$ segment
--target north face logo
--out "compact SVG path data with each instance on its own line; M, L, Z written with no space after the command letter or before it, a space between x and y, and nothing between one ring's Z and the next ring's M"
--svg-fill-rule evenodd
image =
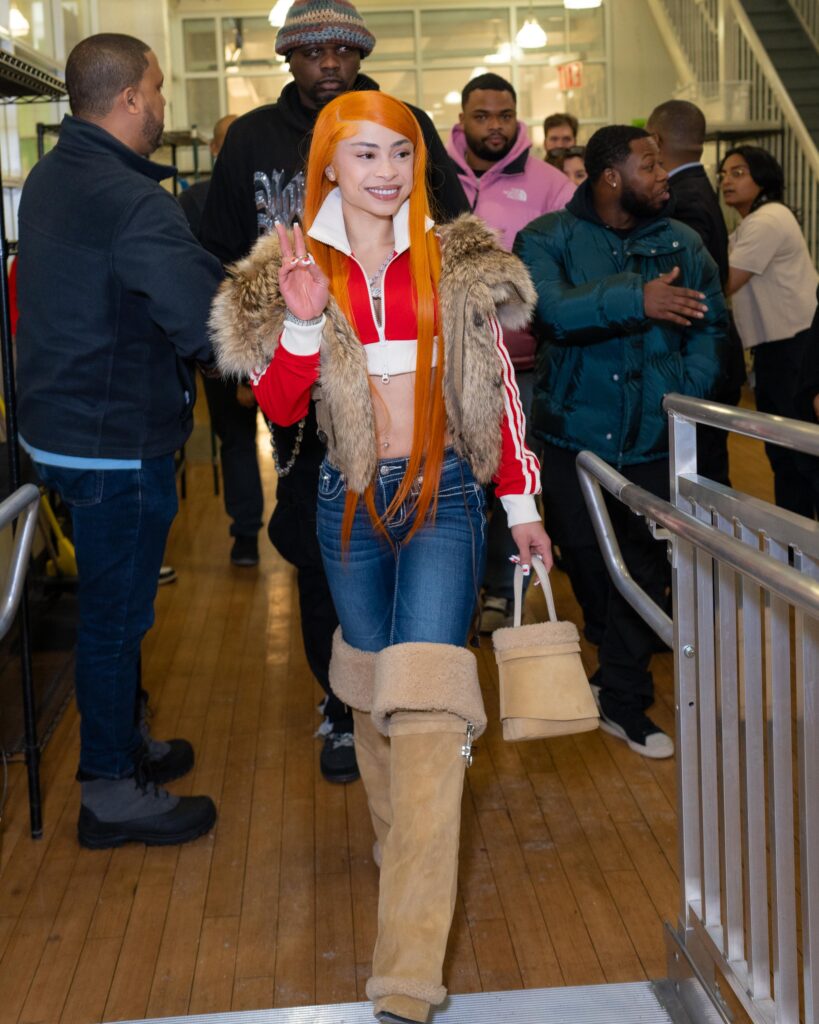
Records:
M523 202L527 201L528 197L526 191L520 188L512 188L504 191L504 194L508 199Z

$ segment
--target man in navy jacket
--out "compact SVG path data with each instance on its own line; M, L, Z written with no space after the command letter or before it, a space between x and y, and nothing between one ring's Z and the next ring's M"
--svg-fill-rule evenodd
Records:
M153 603L166 538L177 509L173 454L191 433L194 390L193 362L211 357L205 328L210 302L222 276L219 263L197 244L175 199L158 184L174 172L147 159L161 142L164 118L163 75L149 46L127 35L108 34L89 37L74 48L66 64L66 83L73 116L65 117L57 146L33 168L23 190L19 216L18 288L20 315L17 336L20 433L44 483L58 491L71 512L78 567L80 620L76 658L76 691L81 720L79 841L96 849L135 840L157 845L185 842L211 829L216 811L209 797L175 797L157 785L187 772L193 764L193 750L185 740L153 741L141 715L140 644L153 619Z

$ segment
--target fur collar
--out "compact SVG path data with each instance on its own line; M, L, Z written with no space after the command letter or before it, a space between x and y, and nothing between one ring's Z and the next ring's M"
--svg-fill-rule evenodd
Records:
M503 409L500 368L491 330L487 330L487 318L496 315L504 326L517 330L528 324L537 295L523 263L499 246L495 233L474 215L466 214L438 229L442 248L440 307L445 349L445 397L451 432L457 448L469 461L478 480L488 483L500 461L500 425ZM225 377L246 377L262 372L274 355L284 324L285 306L278 289L278 273L282 258L276 234L261 237L247 257L231 266L211 309L210 327L219 368ZM321 360L321 396L326 402L333 428L327 441L332 461L343 471L352 490L362 492L373 478L378 460L365 351L332 297L327 306Z

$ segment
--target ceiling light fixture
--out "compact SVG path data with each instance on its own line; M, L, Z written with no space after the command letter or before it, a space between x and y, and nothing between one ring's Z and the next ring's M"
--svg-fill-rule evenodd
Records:
M536 19L530 10L530 16L525 20L524 24L518 32L515 39L516 44L523 49L539 49L546 45L548 38L547 34Z
M9 27L12 37L17 38L25 37L30 34L30 23L23 13L17 7L11 7L9 11Z
M288 12L294 1L295 0L276 0L276 2L269 12L268 19L270 25L274 28L279 28L283 26Z
M499 44L495 52L484 56L484 59L487 64L509 64L513 58L517 59L523 56L521 48L517 43L513 44L507 41Z

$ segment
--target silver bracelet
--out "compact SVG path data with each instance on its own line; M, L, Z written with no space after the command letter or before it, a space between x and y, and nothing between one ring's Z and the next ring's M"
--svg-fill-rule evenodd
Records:
M315 326L320 324L324 315L323 313L316 317L309 319L303 319L298 317L287 308L284 317L285 321L300 326Z

